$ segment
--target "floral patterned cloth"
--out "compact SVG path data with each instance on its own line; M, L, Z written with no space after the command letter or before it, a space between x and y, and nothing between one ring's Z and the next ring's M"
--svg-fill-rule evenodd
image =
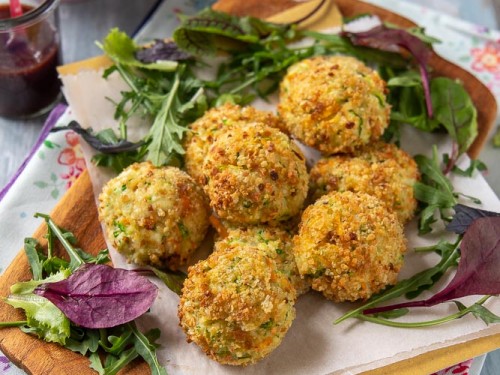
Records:
M32 152L23 165L23 171L0 192L0 222L10 224L0 226L0 235L4 247L0 254L0 272L3 272L22 246L22 238L32 233L40 223L31 216L36 212L50 212L55 204L78 177L85 168L85 164L77 135L73 131L51 133L46 137L46 132L42 131L39 147ZM498 99L500 98L500 32L473 25L426 8L394 0L368 0L371 2L407 16L426 28L428 34L438 36L442 43L435 46L438 53L473 73L489 87ZM168 7L161 7L165 17L161 18L160 28L154 18L144 26L137 37L141 40L164 36L173 30L177 23L175 13L201 8L206 2L198 0L185 2L178 0L168 2ZM55 125L66 124L73 118L70 110L58 106L56 115L50 117L44 129L49 129ZM437 375L468 375L472 359L435 373ZM0 374L16 375L24 373L0 353ZM64 110L62 117L57 116Z

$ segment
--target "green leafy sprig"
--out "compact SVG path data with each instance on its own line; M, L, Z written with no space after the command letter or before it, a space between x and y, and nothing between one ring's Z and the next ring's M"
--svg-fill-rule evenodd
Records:
M89 357L91 367L99 373L109 375L116 374L134 359L140 356L149 364L152 375L166 375L166 371L159 363L156 356L156 341L161 333L157 328L144 334L139 331L133 321L110 328L90 329L73 324L58 307L47 299L35 293L35 289L43 284L54 283L67 279L78 269L89 264L101 264L109 262L108 251L103 249L95 257L74 246L77 241L72 233L61 228L48 215L37 213L35 217L43 218L47 225L47 253L45 254L39 242L32 238L25 238L25 250L33 277L30 281L16 283L11 288L11 294L3 300L14 307L23 309L26 315L25 321L0 322L0 328L9 327L18 327L26 333L34 334L48 342L55 342L71 350ZM183 277L176 274L171 276L168 272L162 272L163 278L176 288L181 289L176 283L182 283ZM69 261L54 255L56 240L61 244L69 256Z
M146 117L152 123L150 130L144 140L144 146L137 150L118 153L98 154L93 160L97 165L111 167L117 172L134 162L149 160L156 165L180 165L184 151L182 147L182 140L188 124L192 122L207 109L206 98L201 81L197 79L189 66L189 61L164 61L153 63L142 63L136 59L135 54L140 48L125 33L113 28L100 46L107 55L113 60L114 64L105 71L104 77L108 77L112 72L117 72L129 86L130 91L123 92L120 102L116 103L115 117L119 122L119 130L120 136L116 140L122 142L127 139L127 123L132 116Z

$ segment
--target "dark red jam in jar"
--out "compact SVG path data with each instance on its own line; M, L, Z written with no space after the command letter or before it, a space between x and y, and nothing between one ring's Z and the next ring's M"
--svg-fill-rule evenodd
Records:
M54 23L51 19L52 15L44 16L43 12L35 18L31 17L25 24L5 26L7 22L16 21L16 18L10 19L9 5L1 4L0 9L0 27L0 44L0 116L9 117L28 117L37 115L49 110L59 97L60 85L56 69L60 62L59 45L59 35ZM23 17L27 17L35 11L32 7L23 5Z

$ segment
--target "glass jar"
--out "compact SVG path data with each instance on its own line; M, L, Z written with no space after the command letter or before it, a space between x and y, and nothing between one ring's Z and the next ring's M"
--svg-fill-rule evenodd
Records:
M20 17L10 18L9 2L5 0L0 0L0 116L14 118L24 118L37 116L51 109L60 98L60 83L56 69L60 62L60 38L58 30L57 10L60 0L21 1L23 13Z

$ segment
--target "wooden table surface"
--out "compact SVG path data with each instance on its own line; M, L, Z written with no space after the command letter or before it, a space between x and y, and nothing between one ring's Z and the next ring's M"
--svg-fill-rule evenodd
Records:
M103 38L111 27L118 27L131 35L158 0L63 0L59 10L62 45L63 62L67 63L91 57L100 53L94 42ZM45 116L30 120L9 120L0 118L0 188L4 186L14 174L32 147L38 135L45 120ZM494 28L500 28L499 9L500 0L485 0L478 2L467 0L405 0L440 9L475 23ZM491 142L487 143L479 158L490 167L489 173L485 177L498 196L500 196L500 169L496 164L500 159L500 149L493 149ZM500 374L500 350L487 355L481 375L487 375Z

